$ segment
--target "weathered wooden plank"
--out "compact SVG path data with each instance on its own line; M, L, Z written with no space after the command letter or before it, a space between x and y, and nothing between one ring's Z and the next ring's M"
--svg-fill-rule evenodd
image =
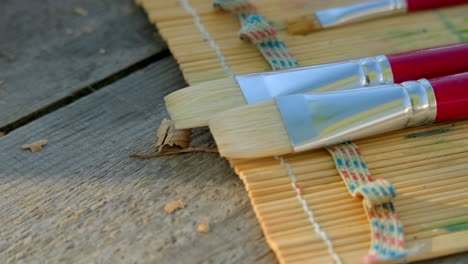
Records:
M154 28L147 22L146 15L130 0L71 0L51 1L3 0L0 9L0 55L0 81L4 82L0 87L0 128L28 115L77 90L93 83L146 58L164 49L165 45L154 32Z
M275 263L274 257L264 241L242 185L224 160L211 153L190 154L147 160L128 159L128 154L150 153L154 150L155 132L159 122L166 114L161 96L185 85L173 59L166 58L117 82L12 132L0 139L0 238L0 263L226 263ZM168 216L162 208L167 201L183 199L188 207ZM34 153L20 149L20 145L44 138L50 140L43 150ZM207 130L196 130L193 145L213 144ZM421 263L467 263L467 254ZM197 224L207 220L213 229L210 233L202 234L196 231Z
M211 153L190 154L147 160L130 159L127 155L137 153L150 153L154 150L155 132L160 120L166 115L162 96L185 85L175 62L172 58L166 58L115 83L13 131L0 139L0 263L136 263L274 263L274 257L265 243L241 182L229 167L226 161ZM168 216L163 209L166 202L182 198L188 207ZM24 143L29 143L44 138L50 140L44 149L34 153L19 148ZM212 143L208 130L196 130L194 144L205 145ZM197 224L208 220L213 230L205 235L196 231Z
M162 96L185 85L173 58L167 58L77 101L70 105L43 117L0 138L0 240L0 263L175 263L275 263L274 257L264 241L242 185L224 160L211 153L190 154L147 160L128 159L128 154L151 153L154 149L154 133L160 119L166 116ZM182 198L187 204L186 208L171 215L165 214L163 207L166 202ZM20 149L20 145L44 138L50 140L43 150L33 153ZM207 130L196 130L193 145L213 144ZM421 263L466 263L468 258L466 254ZM201 234L196 231L197 224L207 220L213 229L209 234Z

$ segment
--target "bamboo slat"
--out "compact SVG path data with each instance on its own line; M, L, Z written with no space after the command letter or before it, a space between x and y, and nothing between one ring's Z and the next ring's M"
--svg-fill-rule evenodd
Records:
M360 148L374 177L383 177L394 185L399 196L393 201L405 228L406 247L410 251L405 261L415 261L468 250L468 185L465 180L468 173L468 121L460 121L407 129L355 142ZM302 66L411 50L459 42L468 41L468 5L409 14L341 27L303 36L293 36L281 29L283 21L290 17L310 13L315 10L362 2L358 0L307 1L301 0L258 0L252 1L264 16L278 26L280 36L288 46L291 52ZM146 11L150 20L155 23L180 65L186 80L190 84L227 77L226 67L236 74L241 74L269 70L268 66L253 44L238 39L239 21L229 13L213 10L210 0L136 0ZM244 183L253 207L268 242L281 263L333 263L323 239L316 233L296 195L285 168L274 158L229 161ZM360 200L351 197L334 166L331 156L323 149L284 156L285 161L290 164L303 193L303 197L323 231L327 232L336 252L345 263L359 263L366 254L370 244L369 225ZM212 39L207 39L194 22L197 18ZM226 63L224 70L220 62L220 53ZM192 8L198 17L194 17L187 7ZM213 42L219 49L219 55L213 47Z

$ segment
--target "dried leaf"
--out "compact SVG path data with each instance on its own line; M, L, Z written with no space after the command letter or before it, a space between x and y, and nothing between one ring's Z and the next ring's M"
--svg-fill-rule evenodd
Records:
M136 154L128 156L131 158L144 159L148 159L158 157L167 156L185 153L198 152L202 152L217 153L219 152L217 148L188 148L186 149L172 149L165 151L153 154L147 155L138 155Z
M4 132L0 131L0 137L5 136L7 134Z
M44 139L28 144L25 144L20 147L23 149L29 149L32 151L30 152L35 152L41 150L45 144L46 145L48 142L48 140Z
M165 212L169 214L171 214L175 211L181 209L183 209L185 206L184 202L181 200L175 200L177 201L172 201L166 204L164 208Z
M210 231L210 226L208 222L202 222L204 223L200 223L197 228L198 232L205 233L211 232Z
M173 121L166 118L162 120L160 125L157 131L157 135L158 139L156 145L156 147L160 153L164 148L171 148L176 147L184 149L187 148L190 142L190 136L191 130L189 129L175 130L175 126Z
M79 7L77 7L73 9L74 13L81 16L86 16L88 15L88 11L86 9Z

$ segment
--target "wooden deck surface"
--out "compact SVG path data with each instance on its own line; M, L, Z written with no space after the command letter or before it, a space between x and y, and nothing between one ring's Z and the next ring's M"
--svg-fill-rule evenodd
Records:
M140 9L130 0L77 0L47 1L3 0L0 14L0 84L0 130L8 133L0 139L0 263L275 263L275 258L266 244L241 182L229 167L226 161L211 153L188 154L147 160L129 159L129 154L148 154L154 152L155 132L161 119L167 116L162 97L185 85L176 63ZM199 146L213 145L213 141L207 129L196 129L192 143ZM185 200L186 208L168 216L163 208L167 202L180 199ZM468 253L420 263L468 263ZM22 144L34 142L41 139L50 141L43 150L34 153L20 148ZM197 224L209 221L212 230L207 234L197 232ZM88 12L85 16L80 11L80 7Z

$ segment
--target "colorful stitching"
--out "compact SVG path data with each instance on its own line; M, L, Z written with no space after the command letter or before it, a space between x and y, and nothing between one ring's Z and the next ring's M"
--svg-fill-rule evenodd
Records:
M285 43L278 38L276 29L263 17L258 12L254 6L245 0L214 0L213 7L229 11L235 14L239 18L241 25L241 29L238 36L243 40L245 39L249 40L255 44L269 64L273 70L277 70L293 68L299 66L299 64L289 51Z
M327 148L327 149L333 157L337 168L350 193L354 197L359 196L363 198L363 204L369 220L371 229L371 245L368 256L364 259L368 263L374 263L379 261L400 258L405 256L406 252L404 248L404 236L402 224L399 217L396 213L391 200L397 195L392 185L387 181L383 179L374 180L367 167L359 149L354 143L349 142Z
M383 179L375 180L369 171L358 147L350 142L327 148L334 159L337 168L350 193L354 197L358 196L363 197L363 204L371 225L371 247L365 259L367 263L374 263L380 260L386 260L398 258L405 256L403 228L399 217L395 212L392 200L396 195L395 191L389 182ZM278 39L277 32L266 19L259 14L255 7L246 0L215 0L213 6L220 9L227 10L237 15L242 26L239 35L242 40L247 39L254 43L268 62L273 70L287 69L299 66L298 62L290 53L285 43ZM329 253L337 263L341 263L341 259L333 249L332 243L326 234L315 221L314 216L303 196L303 192L291 167L282 157L276 157L287 172L288 176L291 180L291 185L303 207L304 211L309 215L309 220L317 233L327 245Z

